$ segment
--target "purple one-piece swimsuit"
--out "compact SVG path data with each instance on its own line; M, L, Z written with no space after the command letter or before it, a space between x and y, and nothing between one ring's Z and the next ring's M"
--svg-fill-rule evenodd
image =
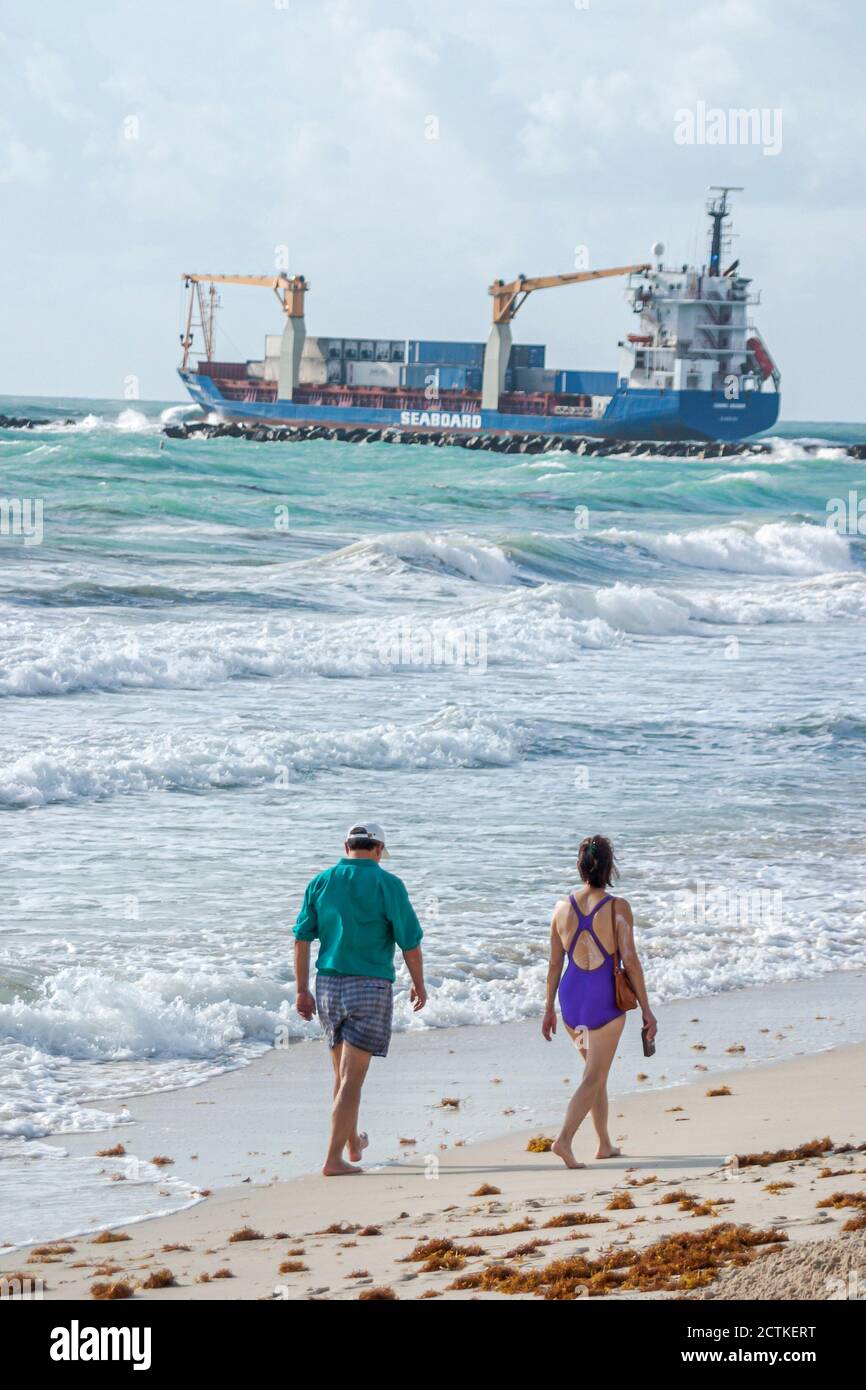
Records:
M574 897L570 895L570 903L578 918L578 926L567 952L568 963L559 987L559 1002L563 1020L571 1028L597 1029L623 1014L616 1003L614 955L606 951L593 929L592 920L599 908L612 899L606 894L587 915L583 915ZM594 969L584 969L576 964L573 957L574 947L583 929L588 931L605 958L603 963Z

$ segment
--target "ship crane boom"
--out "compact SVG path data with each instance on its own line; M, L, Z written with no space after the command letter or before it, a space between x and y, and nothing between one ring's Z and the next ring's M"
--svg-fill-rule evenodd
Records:
M183 352L182 368L186 369L193 340L193 312L195 303L199 303L201 324L204 335L206 355L210 358L214 351L216 301L213 287L217 284L228 284L268 288L272 289L289 319L304 319L305 296L310 287L304 275L289 276L282 273L267 276L245 275L184 273L181 278L190 294L185 333L181 337ZM201 287L206 284L210 286L209 307L205 308Z
M493 298L493 324L510 323L530 293L536 290L643 272L652 268L649 262L631 265L588 271L579 271L556 275L529 278L521 275L511 282L495 281L489 288L488 292Z

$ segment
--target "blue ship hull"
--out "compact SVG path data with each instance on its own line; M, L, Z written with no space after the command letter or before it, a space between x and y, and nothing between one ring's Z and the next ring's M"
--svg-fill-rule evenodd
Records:
M225 398L211 377L182 368L178 373L193 400L208 412L215 412L223 420L251 424L285 426L313 425L347 428L383 428L475 434L566 435L628 441L738 441L774 427L779 414L780 393L748 391L737 401L727 401L721 392L620 388L613 396L604 415L596 419L583 416L515 414L486 410L459 412L430 405L422 410L364 406L317 405L288 401L244 401Z

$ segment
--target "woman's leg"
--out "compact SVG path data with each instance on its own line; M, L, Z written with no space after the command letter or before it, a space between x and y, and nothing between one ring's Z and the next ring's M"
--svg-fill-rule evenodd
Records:
M596 1029L587 1032L586 1063L583 1077L569 1104L561 1131L551 1149L558 1155L569 1168L583 1167L575 1160L572 1150L574 1135L587 1114L592 1110L599 1139L599 1157L604 1146L611 1147L607 1130L607 1113L606 1082L625 1022L625 1014ZM599 1118L595 1120L596 1106Z
M601 1159L615 1157L621 1155L621 1150L612 1144L610 1138L608 1130L608 1097L606 1080L591 1108L591 1115L594 1127L599 1141L595 1157ZM588 1055L586 1046L580 1044L579 1049L585 1063Z

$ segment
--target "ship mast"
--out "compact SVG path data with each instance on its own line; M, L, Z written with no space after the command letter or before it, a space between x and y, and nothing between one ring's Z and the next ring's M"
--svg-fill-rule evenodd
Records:
M185 331L180 338L183 351L182 368L188 368L189 355L192 348L196 329L201 332L206 360L213 361L215 347L216 313L219 306L219 300L215 284L211 281L205 294L203 281L192 283L187 282L190 293L187 312ZM196 306L198 310L198 320L194 317Z
M710 186L710 192L721 195L710 199L706 208L711 220L711 242L708 275L712 277L719 277L721 273L721 258L725 233L724 224L729 217L728 194L732 192L743 191L742 187L734 186Z

